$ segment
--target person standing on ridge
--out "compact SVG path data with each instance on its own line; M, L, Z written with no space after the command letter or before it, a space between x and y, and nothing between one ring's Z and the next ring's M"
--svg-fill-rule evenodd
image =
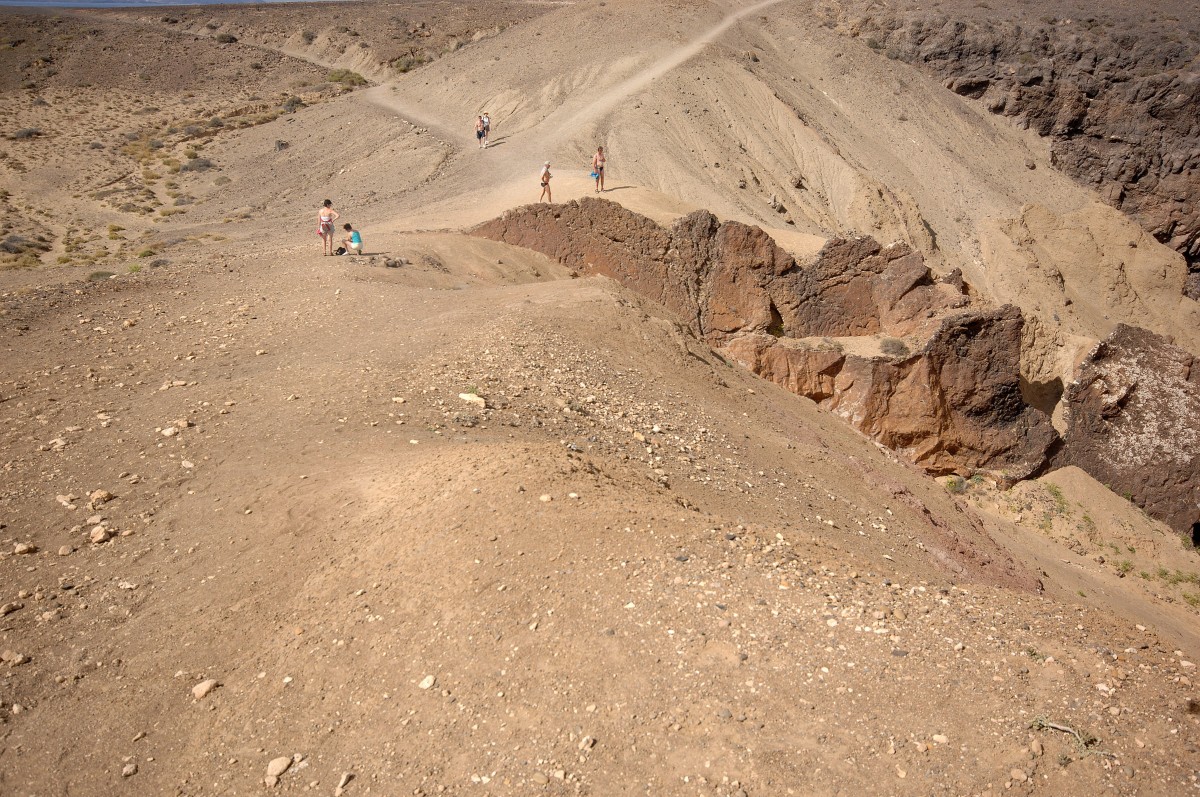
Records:
M489 142L491 124L489 114L485 111L481 118L483 126L483 145L485 149L488 146Z
M552 198L550 185L550 181L552 176L550 170L550 161L546 161L540 175L541 196L539 197L539 201L543 200L552 203Z
M323 255L333 255L334 222L341 216L333 207L331 199L325 199L318 213L318 219L317 234L323 239Z
M479 116L475 125L475 132L480 148L484 148L485 144L484 140L485 136L485 131L483 117Z
M606 157L604 151L603 146L599 146L592 162L592 172L595 177L596 183L596 193L604 192L604 176L606 161Z

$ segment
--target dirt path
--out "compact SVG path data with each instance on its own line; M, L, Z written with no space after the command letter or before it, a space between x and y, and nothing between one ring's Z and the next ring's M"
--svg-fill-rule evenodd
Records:
M469 126L438 117L405 93L417 84L403 80L374 87L361 93L360 97L427 129L443 141L451 142L457 149L453 160L423 198L425 216L445 218L447 227L460 222L477 223L517 204L532 202L537 196L529 191L542 160L557 161L556 153L578 150L593 139L589 129L611 112L621 101L630 98L693 57L746 17L777 4L783 0L765 0L729 13L716 24L639 68L636 74L595 96L582 89L534 126L509 135L497 131L491 148L480 152ZM565 180L558 174L553 184L557 201L584 194L591 184L573 175Z

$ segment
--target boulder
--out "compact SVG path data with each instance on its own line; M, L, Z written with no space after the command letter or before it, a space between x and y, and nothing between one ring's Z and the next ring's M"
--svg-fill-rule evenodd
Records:
M824 405L860 430L934 474L955 473L966 476L982 469L1009 483L1038 472L1058 438L1046 414L1027 405L1020 395L1019 353L1023 319L1017 307L1007 306L995 310L968 312L946 317L922 348L910 355L857 354L760 335L741 336L728 342L722 351L759 375Z
M1064 398L1067 432L1054 464L1078 466L1117 493L1127 497L1152 516L1191 539L1200 525L1200 361L1151 331L1120 324L1111 335L1095 347L1082 364L1077 379L1066 387Z

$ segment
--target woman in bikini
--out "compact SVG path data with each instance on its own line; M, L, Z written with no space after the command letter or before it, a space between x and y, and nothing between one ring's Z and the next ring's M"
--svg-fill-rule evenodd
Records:
M546 161L540 175L540 183L542 190L539 201L543 200L552 203L552 199L550 185L551 176L550 169L550 162Z
M323 255L333 255L334 222L341 216L332 206L332 200L326 199L318 213L318 221L317 234L323 239Z
M592 170L596 177L596 193L603 192L604 188L604 176L606 160L603 147L599 146L596 153L593 158L592 166Z

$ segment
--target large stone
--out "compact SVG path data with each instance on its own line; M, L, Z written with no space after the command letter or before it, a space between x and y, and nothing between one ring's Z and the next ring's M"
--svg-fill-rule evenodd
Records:
M608 200L586 198L561 205L531 205L512 211L475 229L472 234L540 251L578 271L610 277L672 310L710 342L719 342L736 333L765 332L778 336L863 335L885 330L898 336L937 327L922 324L933 314L967 304L960 278L935 282L922 258L902 243L883 248L871 238L835 239L827 244L812 263L802 267L762 229L737 222L720 222L708 211L696 211L678 220L669 230Z
M1020 393L1019 356L1023 320L1017 307L1007 306L997 310L963 313L944 318L935 334L914 354L894 356L845 353L833 348L777 339L766 335L745 335L729 341L723 350L755 373L824 405L873 438L898 451L931 473L968 475L983 469L1008 482L1024 478L1041 468L1058 437L1045 413L1026 405Z
M606 275L663 304L714 346L721 347L750 370L828 406L858 428L935 473L970 473L983 468L1009 480L1025 477L1044 464L1046 451L1058 437L1044 414L1025 405L1020 393L1019 360L1022 317L1015 307L973 314L959 312L969 304L959 273L935 281L921 257L902 243L883 247L871 238L834 239L802 267L760 228L719 220L704 210L687 215L667 230L607 200L587 198L560 206L538 205L520 208L477 228L474 234L542 251L581 273ZM836 345L812 347L797 339L819 336L852 337L878 333L923 338L928 343L913 357L898 339L880 356L845 356Z
M1200 532L1200 360L1159 336L1140 328L1120 324L1108 338L1098 344L1081 366L1077 379L1067 386L1064 397L1068 427L1063 447L1056 457L1056 465L1077 465L1117 493L1127 496L1151 515L1194 540Z

